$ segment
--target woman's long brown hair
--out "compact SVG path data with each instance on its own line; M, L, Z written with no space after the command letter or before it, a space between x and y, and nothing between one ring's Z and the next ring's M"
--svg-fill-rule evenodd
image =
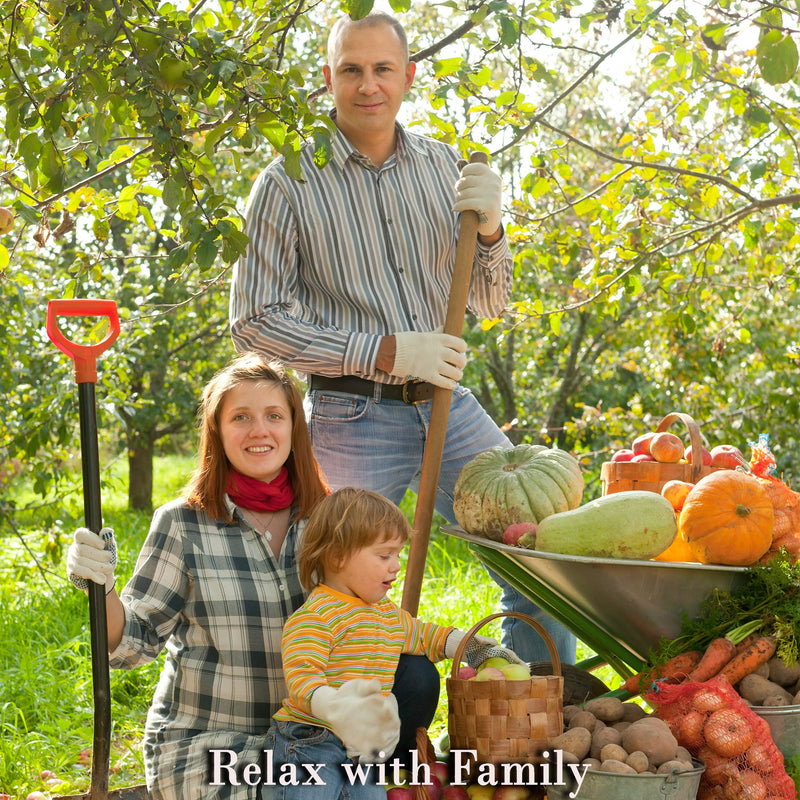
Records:
M246 353L233 361L214 376L205 387L198 413L200 435L197 465L183 492L183 496L192 507L201 509L216 519L231 522L225 502L225 497L230 465L224 451L220 430L219 418L224 401L232 389L246 382L269 382L280 386L283 390L292 415L291 451L286 463L300 519L307 517L318 501L328 493L327 483L313 454L310 436L304 414L302 393L281 363L269 360L255 353Z

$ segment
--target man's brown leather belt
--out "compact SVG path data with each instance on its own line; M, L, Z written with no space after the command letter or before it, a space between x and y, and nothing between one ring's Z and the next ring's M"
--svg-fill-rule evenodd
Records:
M352 376L332 377L312 375L309 380L309 386L311 390L334 391L371 397L375 395L376 382ZM414 404L428 400L432 398L436 387L432 384L417 379L400 384L393 384L379 383L381 399L400 400L407 404Z

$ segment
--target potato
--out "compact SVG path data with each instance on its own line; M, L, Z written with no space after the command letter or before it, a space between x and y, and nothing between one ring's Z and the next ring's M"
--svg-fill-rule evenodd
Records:
M600 758L600 754L603 748L609 744L621 745L622 734L612 727L603 725L592 733L590 752L591 757L596 758Z
M591 712L598 719L607 723L614 723L622 720L625 713L624 704L618 698L610 697L599 697L588 700L583 706L584 710Z
M565 750L562 750L562 763L573 764L577 764L581 762L581 761L575 754Z
M619 774L637 774L635 769L624 762L611 759L607 761L601 762L600 771L605 772Z
M787 699L787 694L777 694L770 695L764 698L763 707L774 707L791 705L793 701L790 694Z
M743 678L739 683L737 689L738 693L749 703L756 706L764 705L765 698L775 696L785 695L785 701L783 705L787 704L791 700L791 695L777 683L767 679L754 673L751 673Z
M625 702L623 705L623 711L624 711L622 719L624 721L633 722L646 716L648 716L646 711L638 704L634 702Z
M785 663L781 658L775 656L768 662L769 672L769 679L785 688L791 687L800 680L800 662L790 666Z
M633 768L638 773L643 773L647 771L649 767L649 759L645 753L641 751L635 751L630 754L626 760L626 763Z
M599 759L589 758L585 758L582 762L587 768L596 771L600 771L601 763Z
M674 759L678 746L678 742L666 722L653 716L649 716L636 721L622 733L621 745L629 753L639 750L646 754L651 764L656 767L665 762Z
M692 764L692 755L690 751L685 747L679 746L676 752L676 760L682 761L687 763Z
M763 663L752 673L764 678L769 679L770 669L768 663Z
M588 729L580 727L574 727L559 736L554 738L550 743L551 748L557 750L562 750L574 754L578 760L583 760L589 754L592 740L592 734Z
M570 721L574 715L582 711L581 707L577 705L570 704L564 706L562 713L564 724L567 725Z
M567 727L571 729L577 727L584 728L590 732L594 731L597 726L598 720L590 711L581 710L580 711L571 716Z
M685 762L677 760L671 760L663 763L657 769L657 774L669 774L674 769L681 771L686 771L693 768L691 762Z
M611 743L604 745L600 752L600 759L602 763L609 760L627 761L628 753L618 744Z
M623 720L614 723L609 727L613 727L616 731L617 730L621 732L632 724L630 721Z
M796 705L800 705L800 690L798 690L793 699L793 704Z

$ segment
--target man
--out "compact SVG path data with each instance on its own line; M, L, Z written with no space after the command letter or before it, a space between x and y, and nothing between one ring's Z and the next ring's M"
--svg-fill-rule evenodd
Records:
M402 25L388 14L376 11L359 21L341 18L331 30L323 76L335 103L333 157L322 170L314 166L312 144L301 155L303 183L288 178L280 159L267 167L253 186L247 210L248 251L234 272L231 293L231 330L237 349L265 352L309 377L307 408L315 453L332 487L355 486L371 489L399 504L408 487L418 487L434 385L453 390L436 504L437 511L452 522L453 488L462 466L486 448L511 445L468 390L458 385L466 362L464 339L441 333L453 269L460 211L475 210L480 222L468 305L479 316L494 317L503 311L511 292L513 261L501 224L501 181L484 163L460 167L458 153L447 145L407 132L395 119L415 74ZM575 662L575 637L495 576L503 589L501 608L534 615L547 626L565 663ZM502 644L528 661L550 660L544 643L526 622L504 618Z

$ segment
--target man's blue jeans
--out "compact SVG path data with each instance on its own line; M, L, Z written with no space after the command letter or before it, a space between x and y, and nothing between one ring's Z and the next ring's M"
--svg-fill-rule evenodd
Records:
M408 405L399 400L382 400L379 385L373 398L329 391L310 391L306 399L306 409L315 455L331 487L356 486L374 490L399 505L408 488L418 491L425 444L430 422L432 401ZM436 509L447 521L453 521L453 493L456 480L463 466L478 454L494 446L511 447L509 440L485 412L470 391L459 385L453 392L440 471ZM553 639L562 662L575 663L576 637L491 571L492 578L502 587L501 611L517 611L535 618L545 626ZM502 622L502 645L514 651L525 661L549 661L550 657L545 644L537 633L523 621L505 618Z

